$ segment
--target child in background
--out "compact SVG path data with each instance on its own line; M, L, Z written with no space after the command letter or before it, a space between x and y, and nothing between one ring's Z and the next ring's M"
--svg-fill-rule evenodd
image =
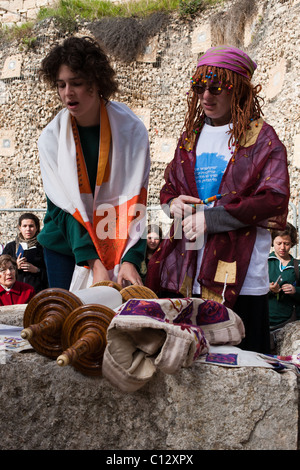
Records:
M141 276L144 283L147 271L147 267L150 259L159 246L162 240L163 236L162 230L159 225L153 224L149 224L147 228L147 244L145 256L145 260L143 262L141 266Z
M297 282L297 274L294 269L298 267L298 260L294 259L290 252L291 248L297 244L297 230L292 224L288 223L284 231L272 231L272 242L274 251L270 253L268 261L270 285L269 302L269 311L270 327L280 326L284 323L293 320L300 320L300 287ZM294 265L295 260L296 266Z

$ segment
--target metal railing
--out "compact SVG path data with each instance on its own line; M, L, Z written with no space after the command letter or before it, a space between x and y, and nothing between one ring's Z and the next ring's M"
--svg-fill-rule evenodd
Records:
M299 228L300 226L300 200L296 206L293 202L289 202L289 219L296 228L298 233L298 243L291 250L293 257L297 257L300 252ZM164 227L167 228L171 221L163 211L160 205L147 207L148 217L149 221L154 222L160 223L164 233ZM0 208L0 214L4 212L13 212L17 213L22 212L36 212L45 213L47 209L43 208L30 208L27 207L23 208ZM1 231L3 237L4 235L4 241L0 240L3 244L8 242L2 229ZM160 211L161 215L158 215Z

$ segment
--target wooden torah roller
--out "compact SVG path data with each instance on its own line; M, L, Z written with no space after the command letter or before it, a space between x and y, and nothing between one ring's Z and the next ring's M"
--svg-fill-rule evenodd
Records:
M24 312L23 322L24 328L21 333L21 337L29 341L32 346L37 352L50 358L56 358L62 352L61 339L61 331L64 321L70 313L82 304L81 300L77 296L66 290L58 288L48 288L36 294L29 302Z
M120 291L122 290L122 286L121 286L117 283L113 281L100 281L90 286L90 287L105 286L111 287L116 289L116 290Z
M106 333L109 325L115 314L113 310L103 305L90 304L77 307L66 319L63 325L61 336L62 345L64 350L62 354L56 359L59 366L66 366L70 364L76 369L85 375L94 376L102 375L102 364L103 356L106 345Z
M130 285L122 289L120 292L123 302L125 302L130 299L136 298L137 299L151 299L158 298L156 294L150 289L145 286L134 285Z

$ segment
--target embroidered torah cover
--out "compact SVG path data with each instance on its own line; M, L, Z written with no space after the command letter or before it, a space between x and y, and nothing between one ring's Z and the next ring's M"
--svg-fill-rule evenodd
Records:
M215 344L238 344L245 335L244 326L240 318L231 310L215 301L185 298L187 299L131 299L117 309L116 314L107 330L107 345L104 353L102 373L115 386L126 392L132 392L140 388L151 379L157 369L172 375L182 367L190 367L197 358L208 352L210 343Z

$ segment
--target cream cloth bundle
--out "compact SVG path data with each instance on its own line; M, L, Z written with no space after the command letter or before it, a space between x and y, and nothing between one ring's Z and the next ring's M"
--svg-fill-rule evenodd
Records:
M205 301L201 299L191 299L131 299L117 309L116 314L107 331L107 344L104 354L102 370L104 377L117 387L126 392L132 392L139 389L151 379L157 369L172 375L182 367L189 367L201 355L206 354L209 350L209 336L213 341L219 341L223 344L238 344L244 335L244 327L242 322L236 314L222 305L214 301Z

